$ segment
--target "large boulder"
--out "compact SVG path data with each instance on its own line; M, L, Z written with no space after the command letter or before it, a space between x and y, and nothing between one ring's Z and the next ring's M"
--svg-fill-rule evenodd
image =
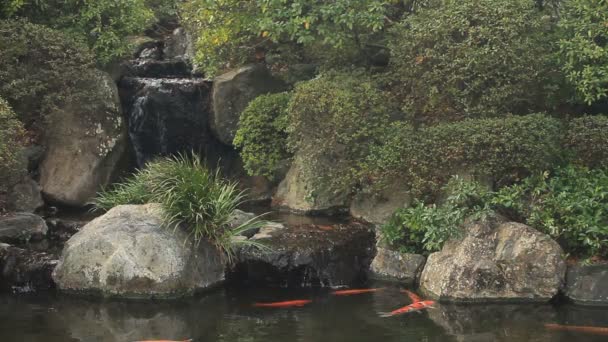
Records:
M267 249L260 249L252 247L244 247L239 250L236 265L231 276L239 280L254 283L270 284L282 286L332 286L353 285L359 283L365 279L374 251L374 234L371 228L363 223L354 222L349 224L325 225L308 224L290 225L286 226L276 223L271 223L262 228L251 239L259 243L266 245Z
M318 186L318 178L310 175L306 172L304 166L306 162L303 158L296 156L286 176L279 184L277 190L272 199L272 205L275 207L305 214L332 214L348 211L348 192L344 191L336 192L327 187Z
M142 298L163 297L179 297L215 286L224 280L224 265L221 257L215 247L203 240L199 245L194 244L187 233L181 229L170 229L162 224L162 209L157 203L146 205L125 205L115 207L104 215L93 220L66 242L59 264L52 275L59 289L64 291L89 293L107 296Z
M40 183L43 193L50 201L73 206L82 206L90 202L99 190L108 183L117 170L126 149L126 133L121 114L120 103L115 83L109 75L100 72L97 79L91 80L98 89L96 99L88 103L70 102L52 114L45 134L46 152L40 167Z
M601 264L589 265L575 264L568 267L566 278L565 295L576 304L587 305L608 305L608 264Z
M213 93L212 97L213 109L213 118L211 122L211 128L216 137L223 143L227 145L232 145L238 125L241 113L247 106L251 100L260 95L280 91L284 89L284 84L279 80L273 77L268 69L262 65L249 65L226 73L216 77L213 82Z
M19 293L48 290L54 288L54 283L51 276L53 270L58 262L55 256L47 253L23 249L0 243L0 290L6 290Z
M398 281L406 284L413 285L420 276L421 273L426 260L423 255L408 253L404 253L385 247L377 246L377 252L371 264L370 269L372 276L377 279L382 280Z
M21 212L23 213L15 213L4 217L0 217L0 241L9 242L27 242L33 238L41 238L47 234L48 228L44 220L39 216L29 213Z
M547 235L541 233L526 225L513 222L501 223L497 218L466 224L463 239L453 239L446 242L442 250L430 255L422 273L420 287L430 295L444 301L548 301L556 295L563 284L566 270L562 248Z

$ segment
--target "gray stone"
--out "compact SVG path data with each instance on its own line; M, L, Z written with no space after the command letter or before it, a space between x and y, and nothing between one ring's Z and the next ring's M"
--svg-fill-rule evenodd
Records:
M400 208L408 206L411 201L411 196L406 185L401 182L393 182L390 187L376 194L368 193L360 193L354 196L350 206L350 212L351 216L362 219L368 222L376 224L382 224L386 223L395 211Z
M418 254L404 253L387 248L377 247L377 252L372 262L370 269L374 278L382 280L390 280L402 282L409 284L414 284L419 277L421 273L426 260L424 256Z
M46 131L45 143L47 147L45 155L40 167L40 184L45 197L52 202L73 206L82 206L90 203L97 193L103 186L107 185L117 169L126 149L126 133L121 114L121 107L116 85L109 75L99 72L97 79L91 80L98 89L98 99L88 103L77 103L71 102L52 114L48 121L49 125Z
M58 262L54 256L46 253L23 249L0 243L0 290L7 290L13 292L22 293L49 290L55 287L51 275Z
M216 77L213 82L213 92L212 96L213 110L213 118L211 121L211 128L216 137L223 143L231 146L237 129L241 113L247 106L251 100L260 95L280 91L284 89L283 83L279 80L274 78L266 67L262 65L250 65L229 72Z
M576 264L568 267L566 278L566 282L565 293L568 298L577 304L586 305L608 305L608 264L584 265Z
M41 238L47 234L48 228L44 220L39 216L29 213L16 213L9 216L0 218L0 241L13 242L15 241L26 242L33 238Z
M233 229L238 227L244 224L256 216L255 214L242 211L236 208L229 219L229 226ZM252 229L242 233L241 235L247 238L249 238L256 234L258 230Z
M13 187L12 192L9 196L10 207L14 210L20 212L28 212L32 213L44 206L44 202L42 198L39 185L29 177L26 177L23 181L17 184Z
M359 284L365 278L374 253L373 232L369 226L360 223L342 224L329 226L309 224L293 225L285 226L274 223L264 227L252 239L263 244L268 248L260 249L249 246L241 247L237 254L237 261L231 276L241 282L246 282L285 286L335 286Z
M346 211L348 206L348 191L335 192L328 188L318 186L318 178L307 174L304 170L304 166L306 162L303 158L296 156L286 176L280 183L272 200L272 206L287 209L291 211L307 214L329 214Z
M105 296L128 297L132 298L177 297L188 295L217 285L224 280L224 265L218 250L208 242L202 241L198 246L192 242L187 232L180 228L173 230L162 225L162 210L158 204L124 205L113 208L104 215L93 220L68 240L63 251L60 262L52 275L59 289L65 291L98 294Z
M466 225L463 238L448 240L440 252L432 253L428 258L421 277L420 287L431 296L443 301L548 301L556 295L564 282L566 268L561 247L547 235L539 232L523 224L511 222L501 223L493 218L483 222L474 222Z
M187 60L191 60L194 55L193 40L191 36L185 29L180 27L175 29L171 35L165 39L163 53L163 57L166 59L173 59L178 58Z

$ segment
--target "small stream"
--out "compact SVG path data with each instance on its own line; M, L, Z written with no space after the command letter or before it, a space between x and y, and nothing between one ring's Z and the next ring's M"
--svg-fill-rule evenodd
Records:
M550 304L498 304L452 305L438 304L436 309L389 318L380 318L378 312L391 310L409 303L408 298L395 287L386 287L380 292L344 297L335 297L327 290L314 289L304 290L268 288L238 288L230 287L185 300L149 302L139 302L87 299L45 294L22 296L0 295L0 341L57 342L78 341L97 342L175 339L191 338L195 341L291 342L334 341L524 341L605 341L606 337L582 333L556 332L545 330L544 323L598 326L608 326L608 309L585 308L566 305L554 306ZM291 300L293 299L313 299L312 303L304 307L275 309L252 307L254 302Z

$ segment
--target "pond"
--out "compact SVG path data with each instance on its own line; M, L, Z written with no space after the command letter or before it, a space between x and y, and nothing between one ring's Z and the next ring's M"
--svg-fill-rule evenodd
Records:
M245 288L231 287L220 289L192 298L174 301L155 301L143 302L90 299L67 297L51 293L32 295L0 295L0 341L54 342L83 341L90 342L183 339L191 338L196 342L226 341L263 342L284 341L294 342L333 341L550 341L606 341L606 336L583 333L548 331L543 324L552 323L586 326L608 327L608 308L587 308L563 304L489 304L459 305L437 304L435 309L385 318L380 317L378 313L392 310L410 303L408 297L391 285L371 284L385 287L378 292L349 296L335 296L325 289ZM312 303L298 308L259 308L252 305L257 302L280 301L311 298Z

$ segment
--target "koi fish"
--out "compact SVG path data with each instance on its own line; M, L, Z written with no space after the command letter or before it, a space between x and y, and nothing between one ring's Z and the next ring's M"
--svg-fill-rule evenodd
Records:
M562 325L556 324L545 324L545 328L550 330L559 331L569 331L574 332L587 333L599 335L604 335L608 336L608 327L581 326Z
M406 289L402 289L401 291L402 293L406 293L411 300L413 304L414 303L422 301L421 297L416 294L413 292Z
M341 290L333 291L332 294L334 295L343 296L361 294L374 292L379 291L384 289L382 288L372 288L368 289L353 289Z
M290 301L275 302L265 303L255 303L254 306L257 307L265 307L276 308L295 307L299 307L303 306L312 302L312 300L292 300Z
M422 310L428 308L433 308L432 306L436 302L431 300L427 300L425 301L421 301L410 304L406 306L387 313L380 313L381 318L382 317L389 317L410 312L413 312Z
M149 340L133 341L136 342L191 342L194 340L190 339L186 339L188 340L173 341L175 340Z

